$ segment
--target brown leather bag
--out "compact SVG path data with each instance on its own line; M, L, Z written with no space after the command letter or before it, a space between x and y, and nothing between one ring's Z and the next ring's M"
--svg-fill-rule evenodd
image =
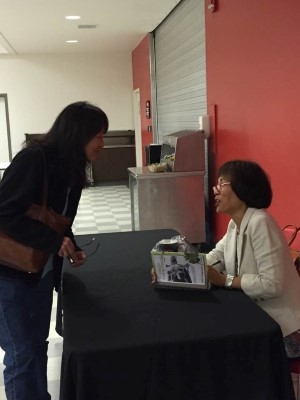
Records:
M49 257L49 254L18 242L11 238L4 232L0 230L0 264L25 272L35 273L40 272L46 263ZM32 204L29 208L26 213L32 219L40 221L58 233L63 235L66 229L70 226L71 220L69 218L59 214L50 209L48 209L46 204L47 198L48 184L47 180L45 156L43 152L45 171L42 205Z

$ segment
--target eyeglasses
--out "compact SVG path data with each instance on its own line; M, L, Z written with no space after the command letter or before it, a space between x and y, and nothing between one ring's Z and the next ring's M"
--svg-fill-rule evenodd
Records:
M220 193L222 191L223 187L224 186L232 184L229 182L221 182L223 183L219 183L213 187L214 194L215 193Z
M94 236L89 242L78 246L81 248L83 248L89 246L93 244L96 238ZM91 256L95 254L97 251L99 247L100 243L99 241L96 245L96 246L93 251L89 254L86 255L85 259L86 259Z

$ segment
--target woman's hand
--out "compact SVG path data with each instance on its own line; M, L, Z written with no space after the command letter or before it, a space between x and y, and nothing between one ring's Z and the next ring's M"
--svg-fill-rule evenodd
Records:
M75 248L73 241L68 237L64 237L60 248L58 252L58 255L62 257L66 257L70 260L71 264L75 267L82 265L84 262L86 257L84 252L82 251L76 251Z
M152 266L151 271L151 283L156 283L157 277L154 269Z
M227 276L210 266L208 266L207 276L210 283L216 286L224 287L225 285L226 277Z
M75 253L77 257L78 261L76 262L74 262L74 259L72 263L71 261L71 265L74 267L78 267L84 264L85 260L86 260L86 256L84 252L85 251L79 250L81 251L75 251Z
M58 255L62 257L70 257L74 258L71 256L75 255L75 248L74 244L70 238L68 237L64 237L60 248L58 252Z

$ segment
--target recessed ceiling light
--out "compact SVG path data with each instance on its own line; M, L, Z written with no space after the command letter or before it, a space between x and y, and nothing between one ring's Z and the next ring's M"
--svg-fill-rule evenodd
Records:
M66 40L66 43L78 43L78 40Z
M75 16L69 15L71 16L66 16L65 19L70 20L77 20L81 18L80 16Z

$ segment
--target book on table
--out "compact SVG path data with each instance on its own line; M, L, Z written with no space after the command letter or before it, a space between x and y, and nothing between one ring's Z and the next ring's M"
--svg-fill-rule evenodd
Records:
M196 289L207 290L211 288L207 278L207 271L206 254L202 253L198 253L188 254L184 252L156 251L154 248L151 252L152 263L156 276L156 286L165 288L192 289Z

